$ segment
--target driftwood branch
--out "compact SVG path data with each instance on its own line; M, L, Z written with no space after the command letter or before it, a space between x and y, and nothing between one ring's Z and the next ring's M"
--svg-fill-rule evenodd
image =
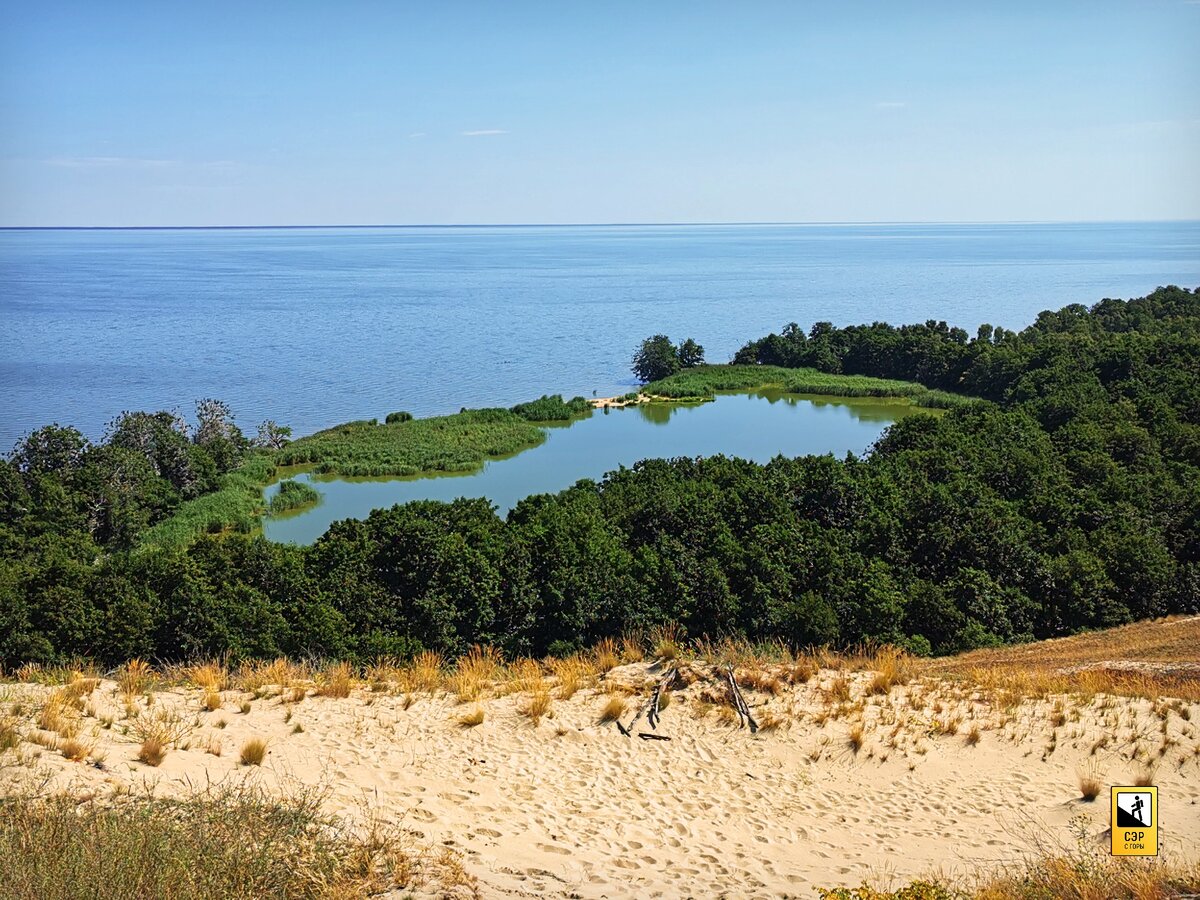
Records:
M732 704L739 715L739 728L743 720L749 726L751 733L756 733L759 727L752 715L736 682L733 671L732 666L727 666L726 673Z
M639 737L645 740L669 741L672 739L668 736L645 732L639 732Z
M659 719L658 710L662 692L666 688L673 684L678 670L674 667L658 681L650 698L640 706L628 726L623 726L618 719L617 725L622 734L628 737L632 735L634 726L644 714L652 730L656 730Z

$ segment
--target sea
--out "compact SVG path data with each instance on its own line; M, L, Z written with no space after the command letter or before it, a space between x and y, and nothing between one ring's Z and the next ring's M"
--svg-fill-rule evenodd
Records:
M604 397L633 389L630 359L641 339L657 333L700 341L710 362L726 362L743 343L788 324L945 321L973 332L981 322L1020 330L1043 309L1143 295L1161 285L1200 286L1200 221L1065 224L673 225L0 230L0 453L32 429L54 422L76 426L95 440L121 411L169 409L190 417L198 398L224 399L246 432L268 417L292 427L297 436L348 420L380 417L401 409L422 417L482 406L507 406L548 393Z

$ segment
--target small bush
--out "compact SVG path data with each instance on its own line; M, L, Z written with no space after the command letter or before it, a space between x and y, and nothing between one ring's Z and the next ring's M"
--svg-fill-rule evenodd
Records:
M387 414L385 418L385 424L389 425L407 422L413 420L413 416L410 412L404 411L396 411Z
M1104 784L1099 772L1095 769L1090 767L1079 771L1078 776L1078 785L1082 799L1087 802L1092 802L1097 798L1103 789Z
M477 726L483 723L485 719L485 713L482 706L476 706L473 710L461 716L458 721L460 726L464 728L468 728Z

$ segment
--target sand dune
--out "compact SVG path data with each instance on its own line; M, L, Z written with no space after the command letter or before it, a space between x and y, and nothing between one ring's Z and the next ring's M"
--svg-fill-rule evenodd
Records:
M644 662L621 666L567 700L557 699L536 725L525 713L530 694L497 688L478 703L459 703L446 691L415 695L357 686L348 698L317 696L311 691L224 691L218 711L202 709L203 691L181 686L162 689L130 719L116 683L105 679L82 698L78 737L92 748L81 763L63 757L60 739L34 725L53 687L25 682L0 686L8 707L16 703L27 741L3 757L2 775L11 790L19 782L86 796L151 787L157 794L184 795L204 783L246 779L283 792L305 786L325 789L328 810L356 819L372 815L403 824L419 841L456 849L486 896L637 897L813 897L813 886L899 883L927 873L962 876L1076 842L1107 843L1109 784L1129 784L1151 764L1160 790L1163 858L1183 861L1200 846L1200 704L1096 695L1017 700L932 674L870 694L873 673L821 670L805 683L785 684L766 671L762 690L744 691L753 713L772 728L753 735L721 707L719 673L699 663L690 667L696 682L674 692L657 728L669 742L626 737L599 716L610 697L633 689L625 722L662 670ZM184 734L157 768L140 762L137 720L179 722ZM239 748L250 738L268 738L269 749L262 767L240 765ZM1094 803L1080 797L1079 772L1098 775L1105 789ZM484 722L469 728L459 721L478 707Z

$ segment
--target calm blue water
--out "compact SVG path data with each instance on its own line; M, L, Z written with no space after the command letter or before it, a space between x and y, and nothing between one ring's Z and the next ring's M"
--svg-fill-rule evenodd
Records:
M546 442L508 458L489 461L476 473L393 479L361 479L298 475L297 480L308 482L323 495L319 506L263 522L264 533L271 540L304 544L313 542L336 520L367 517L371 510L419 499L451 501L458 497L487 497L503 516L525 496L564 490L582 478L598 479L606 473L648 458L694 457L721 454L764 463L778 455L864 453L890 423L909 415L938 415L941 411L923 410L897 399L816 397L763 390L722 395L712 402L697 405L650 404L595 414L566 426L548 428ZM276 484L265 490L267 500L279 490Z
M7 448L26 430L53 421L75 424L95 438L120 410L176 408L190 415L195 399L211 396L229 401L246 429L267 416L292 425L299 435L341 421L406 409L418 415L452 412L464 405L508 405L549 392L605 395L630 389L629 358L639 339L656 332L699 339L712 361L724 361L744 342L788 323L946 320L973 330L982 321L1020 329L1042 308L1143 294L1166 283L1200 285L1200 223L948 226L726 226L60 231L0 231L0 448Z

